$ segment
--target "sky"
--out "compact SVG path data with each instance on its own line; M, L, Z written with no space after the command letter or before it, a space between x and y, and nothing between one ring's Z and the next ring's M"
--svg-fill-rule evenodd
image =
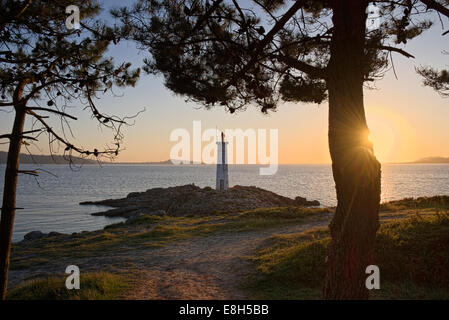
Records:
M117 90L119 97L105 96L97 102L98 107L106 113L127 116L146 109L136 120L135 125L125 128L124 149L115 161L126 162L141 162L162 161L170 158L170 151L176 142L170 141L170 135L173 130L181 128L193 133L193 121L201 121L202 130L211 128L228 129L278 129L278 155L280 164L319 164L330 163L327 135L328 113L327 102L320 105L295 103L284 103L279 106L277 111L264 116L254 107L250 107L244 112L228 113L222 108L218 107L211 110L205 110L194 104L185 102L185 97L176 96L164 87L162 78L143 74L136 87ZM376 156L382 162L406 162L429 156L440 156L449 157L449 100L441 97L431 89L422 86L422 79L415 73L415 67L426 65L443 68L449 64L449 57L442 54L443 50L449 50L449 35L442 37L442 28L439 23L420 37L408 43L405 49L417 58L409 59L397 54L393 55L397 79L392 71L388 72L383 80L376 82L376 90L365 89L365 109ZM98 127L95 121L91 120L88 113L80 108L74 110L73 114L79 117L79 121L71 121L71 127L79 146L100 148L111 141L112 133ZM137 51L134 44L122 41L118 46L113 47L109 52L118 62L129 61L136 67L142 66L142 61L146 53ZM48 140L43 139L35 146L30 147L30 151L35 154L49 154ZM0 118L1 133L10 131L13 115L1 113ZM105 8L123 5L124 1L106 0ZM444 20L445 26L449 30L449 20ZM6 150L6 145L1 145L0 150Z

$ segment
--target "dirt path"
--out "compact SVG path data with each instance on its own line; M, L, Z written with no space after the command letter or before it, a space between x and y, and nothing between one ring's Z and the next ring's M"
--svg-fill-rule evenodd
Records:
M247 276L251 272L250 263L245 257L251 255L258 246L266 239L275 234L298 233L312 228L329 225L330 215L321 220L298 225L274 229L245 232L216 234L206 237L201 237L176 243L160 249L154 249L143 252L135 262L145 270L139 280L136 287L127 299L244 299L249 298L237 286L241 279Z
M319 220L296 225L265 230L216 234L205 237L195 238L175 243L160 249L144 251L135 262L144 269L137 285L127 299L248 299L247 295L238 286L242 279L248 276L251 271L250 261L246 257L252 255L254 251L265 239L277 234L283 234L298 233L318 227L325 227L329 225L333 214L326 214ZM405 219L409 214L399 215L393 214L382 214L380 218L382 224L392 219Z
M145 249L130 247L124 250L110 251L83 258L78 258L70 255L53 260L49 263L32 265L27 268L10 270L8 287L13 287L23 281L50 276L58 276L65 277L64 271L67 265L77 265L82 272L89 272L108 271L129 274L129 278L136 283L135 288L124 298L131 299L244 299L248 297L237 286L241 279L249 274L251 270L250 263L245 257L252 255L255 249L266 239L275 234L297 233L319 226L328 226L332 214L326 214L312 221L290 226L252 231L226 232L220 232L202 237L196 237L185 240L168 243L165 247Z

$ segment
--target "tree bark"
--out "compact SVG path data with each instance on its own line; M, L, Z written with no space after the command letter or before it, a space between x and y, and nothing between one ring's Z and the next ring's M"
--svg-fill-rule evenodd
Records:
M25 105L20 100L22 95L24 84L20 84L14 92L15 114L15 119L10 139L4 183L3 199L1 212L0 231L0 292L2 300L6 299L8 276L9 262L16 205L16 195L18 175L19 165L19 159L22 142L22 137L26 113Z
M380 182L381 174L380 165L373 153L373 147L368 138L368 129L365 116L363 96L365 31L366 15L366 2L357 0L337 0L333 9L333 20L334 26L327 82L329 94L329 144L338 203L335 215L330 225L331 241L328 250L326 279L323 292L325 299L369 299L369 292L365 285L366 277L365 271L367 266L373 264L375 237L379 224L378 217L380 198Z

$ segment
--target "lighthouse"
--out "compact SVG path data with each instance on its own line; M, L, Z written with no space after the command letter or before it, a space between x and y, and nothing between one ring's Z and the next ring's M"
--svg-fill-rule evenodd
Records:
M217 142L217 165L216 186L216 190L220 191L227 190L229 186L228 179L228 172L227 149L227 142L225 142L225 136L223 132L221 134L221 141Z

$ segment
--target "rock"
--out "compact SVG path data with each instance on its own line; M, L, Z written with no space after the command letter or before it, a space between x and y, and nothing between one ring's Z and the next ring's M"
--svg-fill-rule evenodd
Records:
M158 210L151 212L147 215L152 216L157 215L162 216L167 214L165 210Z
M293 199L279 195L273 192L253 186L235 186L226 191L218 191L209 187L201 188L192 184L166 188L155 188L147 190L144 192L134 192L129 194L126 198L120 199L111 199L95 202L86 202L81 204L100 205L112 207L109 211L95 213L92 215L114 217L119 216L127 218L135 216L143 212L149 215L158 215L183 216L191 214L198 215L208 215L218 211L224 214L229 214L266 207L311 206L319 206L318 202L299 197Z
M307 206L319 206L321 205L319 201L315 200L311 201L307 201Z
M309 201L305 198L297 196L294 201L296 206L304 206L308 207L313 206L320 206L320 202L316 200L310 201Z
M128 193L127 198L132 198L137 197L141 194L138 192L133 192L129 194Z
M158 210L148 213L139 213L134 215L127 218L126 223L127 223L131 222L137 219L143 215L150 216L161 216L166 215L166 211L164 210Z
M54 237L64 235L64 234L57 232L50 232L48 235L48 237Z
M126 223L129 223L137 219L143 215L140 213L135 215L134 215L127 218Z
M31 231L24 236L24 240L26 241L30 241L37 240L45 238L60 236L65 235L65 234L57 232L44 233L40 231Z
M37 240L42 238L48 235L46 234L45 234L40 231L32 231L28 233L24 236L25 241L26 240Z
M307 203L307 199L302 197L298 197L300 196L296 197L294 201L296 205L302 206L306 204Z
M104 212L100 212L92 213L93 216L97 216L118 217L129 217L134 216L140 213L141 209L135 206L130 207L118 208L117 208L109 210Z

